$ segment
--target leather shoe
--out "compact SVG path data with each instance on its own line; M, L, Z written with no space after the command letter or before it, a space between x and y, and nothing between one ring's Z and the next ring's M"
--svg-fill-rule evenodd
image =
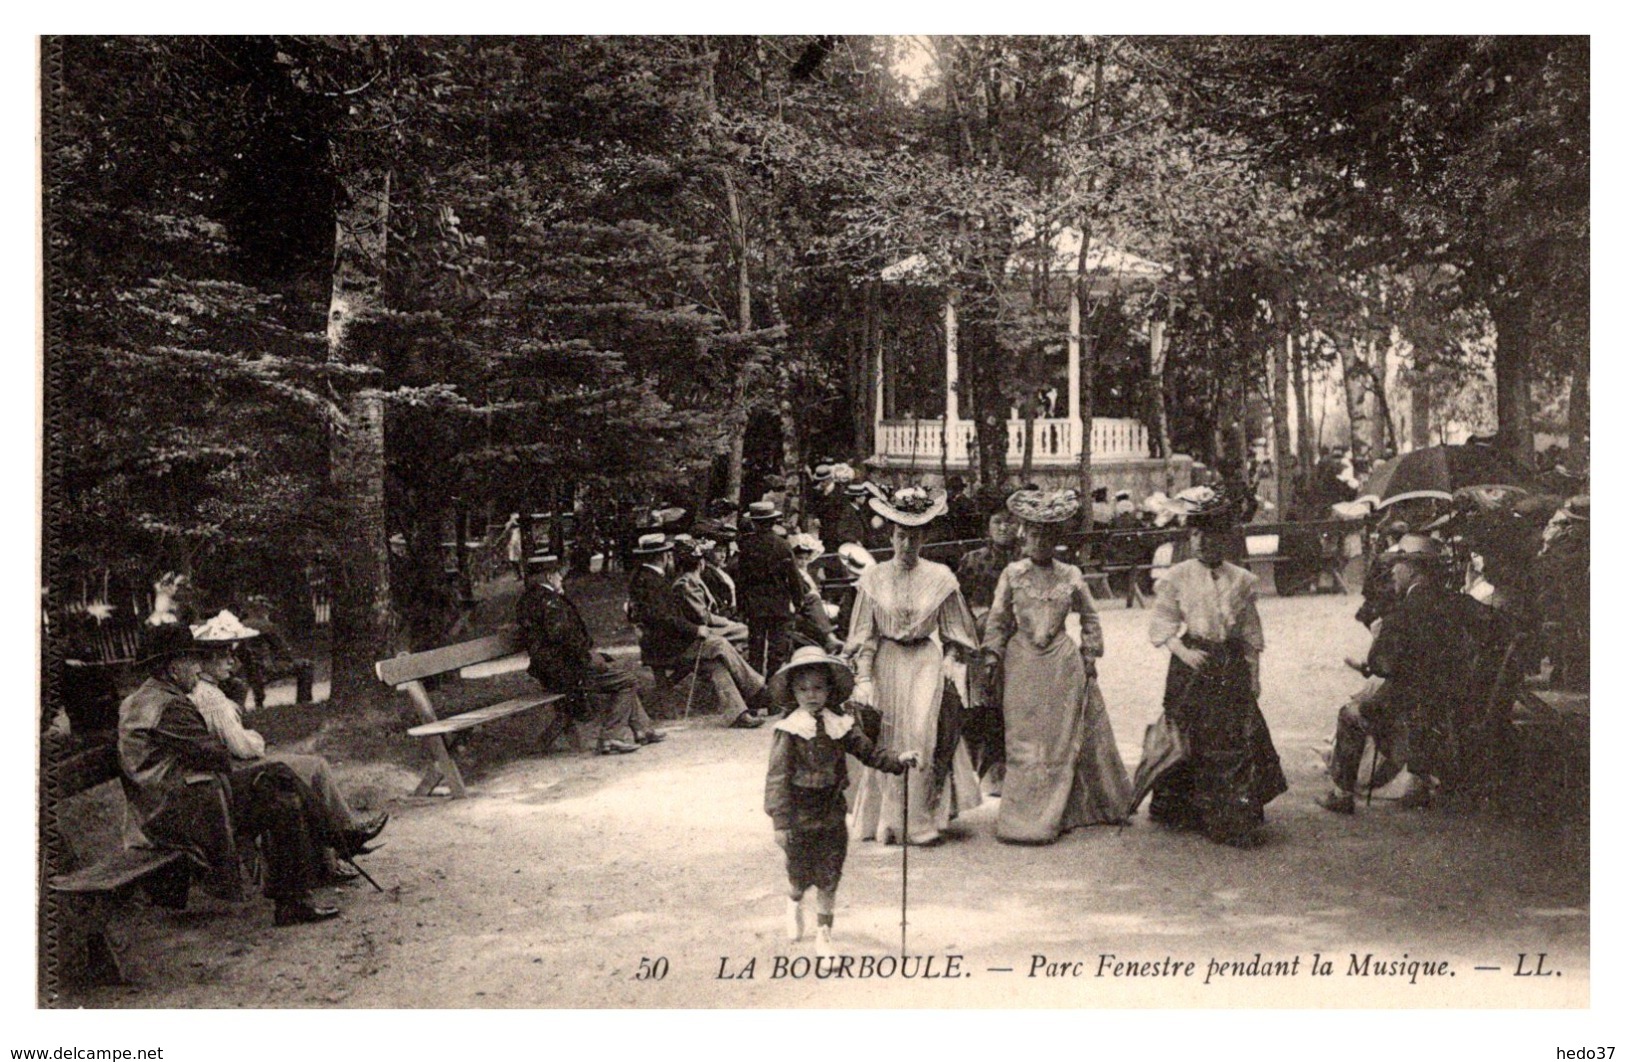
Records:
M646 745L658 743L664 741L667 736L665 732L655 729L651 729L636 735L636 742L640 745Z
M1421 809L1429 807L1432 803L1432 789L1426 782L1415 778L1407 790L1396 802L1397 806L1404 809Z
M338 917L341 912L337 907L313 904L308 898L296 900L279 900L276 904L274 916L274 926L283 927L325 921Z
M1351 815L1355 814L1355 802L1352 794L1332 790L1315 799L1316 804L1327 810L1338 814Z
M612 739L599 742L597 749L598 755L625 754L639 751L640 746L634 743L622 741L617 739Z
M750 712L740 714L729 726L733 728L741 728L746 729L757 728L765 724L765 719Z
M359 871L346 869L338 865L324 868L317 883L317 887L339 887L352 884L360 878Z
M363 854L369 850L368 844L381 833L388 821L390 815L385 811L365 820L346 832L344 850L351 855Z

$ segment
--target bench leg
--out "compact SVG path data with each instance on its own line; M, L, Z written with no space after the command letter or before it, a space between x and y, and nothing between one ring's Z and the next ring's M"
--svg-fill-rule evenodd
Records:
M427 739L434 757L434 763L427 769L414 794L420 796L430 795L435 787L443 780L447 783L452 798L459 799L466 796L466 788L458 768L450 753L442 736L433 734Z
M59 976L64 983L80 986L116 986L130 984L106 935L106 928L111 916L111 897L104 894L59 895L57 899L60 922L58 941Z
M1259 592L1261 596L1278 596L1279 592L1276 585L1274 566L1273 562L1258 563L1256 573L1259 577L1260 583Z

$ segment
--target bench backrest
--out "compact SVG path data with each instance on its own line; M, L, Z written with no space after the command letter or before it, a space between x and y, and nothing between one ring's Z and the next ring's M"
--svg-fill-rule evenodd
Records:
M396 686L519 653L524 648L515 631L506 631L461 643L375 662L375 671L381 681L388 685Z

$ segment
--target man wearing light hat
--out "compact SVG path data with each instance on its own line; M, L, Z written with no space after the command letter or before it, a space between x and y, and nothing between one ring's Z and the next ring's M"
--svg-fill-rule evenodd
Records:
M641 562L629 581L628 616L639 628L644 663L655 667L691 662L701 677L711 681L721 713L730 726L745 728L762 726L766 716L750 706L764 695L765 681L726 639L709 631L689 618L679 592L672 582L673 545L665 534L642 535L632 553Z
M1398 600L1383 618L1367 659L1365 672L1387 680L1365 703L1346 705L1340 712L1331 765L1333 788L1316 802L1330 811L1352 815L1359 763L1367 735L1375 737L1379 753L1408 768L1412 776L1411 788L1398 800L1402 807L1427 807L1441 774L1447 773L1446 746L1462 692L1470 687L1475 601L1440 584L1445 558L1440 544L1426 535L1406 533L1384 554Z
M188 697L200 678L204 648L183 623L165 623L148 629L142 661L149 678L120 705L118 751L121 780L131 814L143 835L159 846L184 851L214 892L240 900L243 883L234 856L259 838L265 859L265 895L275 902L274 924L279 927L331 919L341 912L335 907L314 904L311 891L321 879L322 853L311 829L313 796L287 765L268 761L235 765L227 747L210 733L205 721ZM231 804L230 820L221 820L215 787L195 783L214 775L226 775Z
M641 703L634 669L595 652L590 632L575 605L565 596L563 564L557 554L535 554L527 560L527 587L515 608L515 621L530 655L529 673L547 689L574 694L570 709L576 717L597 726L597 750L600 755L634 753L643 745L664 741L665 734L654 728Z

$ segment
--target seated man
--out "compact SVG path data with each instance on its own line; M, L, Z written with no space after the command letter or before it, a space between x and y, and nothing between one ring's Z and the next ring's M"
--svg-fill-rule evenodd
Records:
M192 628L193 637L205 650L199 680L188 697L203 718L210 734L226 746L237 766L268 760L285 764L307 785L315 801L314 837L330 840L324 847L325 876L334 883L353 880L358 874L338 868L338 859L352 859L368 850L366 846L382 831L389 818L386 811L362 819L354 813L337 784L328 760L319 755L268 751L263 736L243 726L240 706L229 691L243 687L233 679L239 647L258 637L259 632L242 624L230 611L223 611L208 621Z
M719 602L703 577L708 564L706 557L713 544L707 539L696 540L678 535L673 542L673 554L676 573L673 583L685 607L685 615L710 633L722 636L743 652L748 642L750 629L743 623L729 618L722 613Z
M752 668L728 640L688 618L679 592L670 579L673 566L672 545L665 534L655 533L641 536L633 553L641 562L629 581L629 616L640 629L644 662L653 667L680 663L693 663L699 676L711 682L722 714L732 727L759 727L767 720L765 711L752 709L751 702L762 702L766 681Z
M1332 790L1316 801L1331 812L1353 814L1359 766L1367 736L1373 738L1391 779L1398 766L1407 766L1412 776L1410 787L1398 801L1403 808L1427 807L1440 777L1450 769L1444 758L1454 720L1454 707L1469 684L1472 656L1472 632L1467 629L1463 605L1472 602L1438 584L1445 560L1439 543L1422 534L1406 534L1384 555L1395 596L1392 605L1381 619L1364 671L1385 681L1352 700L1340 710L1331 763Z
M573 694L572 710L597 726L597 751L600 755L638 752L640 746L664 740L666 734L654 728L640 701L634 667L628 662L614 662L594 651L591 635L577 608L564 593L564 566L556 554L540 554L528 558L526 588L516 606L515 620L530 656L529 673L550 690Z
M313 837L310 791L287 765L264 760L245 765L235 764L224 743L210 734L202 716L188 699L201 671L201 649L185 625L167 622L150 628L143 660L149 678L120 705L118 752L123 788L135 820L145 837L160 847L178 848L210 872L211 882L228 894L240 890L240 869L225 858L260 840L265 862L265 895L274 901L276 927L337 918L338 908L313 904L311 890L321 882L321 842L328 839ZM221 823L213 787L190 784L199 773L225 773L230 796L230 824Z

